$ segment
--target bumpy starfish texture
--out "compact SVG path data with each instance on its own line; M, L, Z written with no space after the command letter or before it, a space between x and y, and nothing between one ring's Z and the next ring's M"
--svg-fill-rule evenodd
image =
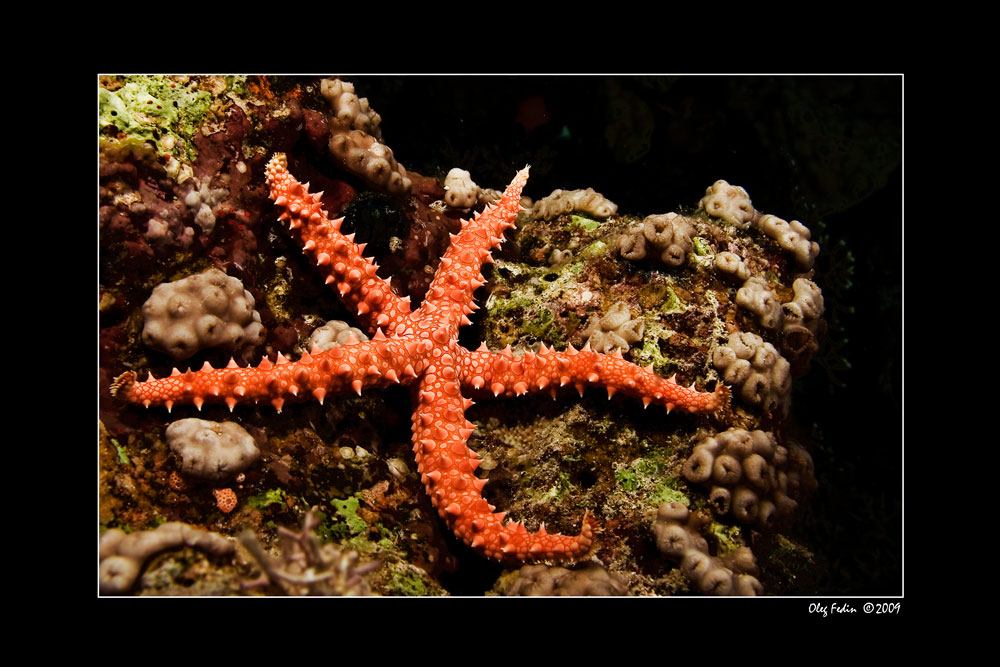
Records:
M414 451L421 479L436 509L459 538L488 557L509 561L579 559L592 546L595 521L586 513L579 536L547 534L543 526L534 534L518 522L508 522L480 494L487 481L474 475L480 457L465 445L475 426L464 417L473 402L463 396L463 390L487 390L498 396L549 390L554 398L557 388L572 383L581 394L587 386L604 386L610 396L617 392L640 398L646 406L653 403L694 413L710 413L728 404L728 389L721 384L711 394L684 387L624 360L619 351L612 355L596 353L587 347L560 352L543 345L539 352L515 356L509 348L495 354L484 347L470 351L457 343L458 329L476 307L472 293L486 281L479 271L517 216L521 191L528 177L528 168L518 173L499 201L463 224L444 255L422 305L413 311L408 300L393 294L388 281L377 276L377 266L362 254L365 247L339 231L343 218L330 221L320 205L321 193L312 194L288 172L285 155L277 153L267 165L266 178L275 204L294 235L347 305L355 309L362 325L374 333L372 340L321 351L318 347L293 362L279 354L275 364L265 357L257 367L240 368L233 360L226 368L214 369L207 363L200 371L183 373L175 369L169 377L138 382L134 372L126 372L115 381L112 392L132 403L170 407L177 403L225 402L231 409L238 403L270 401L279 412L286 400L313 397L322 403L328 395L397 383L412 384L415 408L412 419Z

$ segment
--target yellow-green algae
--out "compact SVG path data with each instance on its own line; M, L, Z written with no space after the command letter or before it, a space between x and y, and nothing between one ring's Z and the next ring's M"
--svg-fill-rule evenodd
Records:
M189 163L197 157L197 151L192 138L201 130L214 101L240 97L246 93L246 76L216 77L220 85L224 85L229 94L214 93L200 86L197 77L186 81L166 76L148 76L130 75L115 78L125 83L114 91L99 87L99 131L111 125L125 135L125 139L135 139L152 142L160 153L171 155Z

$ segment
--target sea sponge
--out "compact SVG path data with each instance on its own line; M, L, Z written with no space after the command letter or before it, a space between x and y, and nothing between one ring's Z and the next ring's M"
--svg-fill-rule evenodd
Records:
M634 227L619 238L619 250L624 258L636 261L643 259L651 252L650 248L655 249L662 261L671 266L680 266L686 261L687 255L693 247L691 236L694 232L694 228L688 220L676 213L670 213L647 216L639 226Z
M640 341L643 335L645 326L643 319L632 319L628 305L624 302L618 302L600 320L592 319L587 328L583 330L582 335L587 336L591 348L596 352L605 353L613 349L628 351L631 344Z
M367 98L357 98L353 84L336 79L324 79L321 83L321 93L330 105L332 112L328 117L330 132L329 149L334 157L343 167L361 178L374 188L395 195L409 194L412 184L403 166L396 161L391 150L381 142L380 117L369 105Z
M235 542L216 533L208 532L180 522L167 522L153 530L128 534L117 528L110 529L101 536L99 547L100 568L99 573L99 589L102 594L113 595L126 593L138 577L144 562L151 556L159 552L184 546L194 547L214 555L224 555L234 552Z
M778 329L782 323L782 307L777 295L770 287L768 283L764 278L758 276L749 278L737 292L736 303L756 314L761 325L769 329Z
M532 209L532 218L537 219L550 220L560 215L576 211L585 213L590 216L602 219L610 217L617 212L617 205L592 189L566 191L559 189L555 190L548 196L536 202Z
M787 414L791 381L789 362L782 357L774 346L755 334L747 332L736 332L731 334L726 344L718 346L713 355L713 363L721 373L725 382L735 387L735 394L750 405L757 406L766 411L780 409L783 414Z
M731 514L742 523L751 524L760 529L769 529L790 519L801 501L817 487L812 460L806 449L791 441L787 447L778 445L772 433L758 430L752 432L736 427L700 441L684 464L682 471L688 481L710 487L709 503L714 513L721 515Z
M658 549L673 560L680 562L681 570L698 592L715 595L760 595L764 590L756 577L758 570L753 554L748 547L742 547L726 558L710 556L708 545L700 531L708 521L698 513L691 513L686 506L679 502L668 502L660 505L653 526L653 530Z
M807 227L798 221L788 222L776 216L768 214L760 217L757 221L757 227L768 236L776 240L783 249L793 254L798 265L805 269L811 269L821 247L815 242L810 241L811 233Z
M181 468L184 473L198 478L216 481L225 480L243 471L259 458L260 452L252 436L240 426L232 422L215 422L192 418L174 421L165 432L170 449L181 459Z
M748 229L750 225L760 214L753 207L748 194L742 187L731 185L724 180L718 180L706 190L706 196L699 201L699 205L711 216L723 219L741 229Z
M729 251L719 252L715 257L715 267L722 272L735 277L741 281L746 281L751 277L750 270L737 254Z
M148 346L165 352L178 360L188 358L202 349L213 347L236 349L244 346L261 344L265 337L259 314L254 309L254 298L244 287L241 281L214 268L178 281L157 285L143 307L144 325L142 340Z
M627 588L624 581L617 575L608 573L599 563L589 562L576 569L570 569L558 566L548 566L541 564L524 566L519 571L516 579L511 585L506 594L510 596L620 596L626 594Z
M326 350L336 346L351 344L351 337L356 342L364 342L370 339L359 329L339 320L331 320L322 326L315 329L308 339L305 347L306 351L311 351L316 347Z

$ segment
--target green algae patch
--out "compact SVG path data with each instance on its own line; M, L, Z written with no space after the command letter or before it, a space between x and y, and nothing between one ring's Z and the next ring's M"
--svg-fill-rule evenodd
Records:
M265 491L247 499L247 504L251 507L260 510L274 504L284 504L285 494L283 490L279 488Z
M388 595L412 596L424 596L428 595L430 591L423 579L415 573L410 571L406 571L394 570L386 586L386 591Z
M644 457L633 460L630 464L617 466L614 474L616 482L624 493L636 495L643 504L655 507L665 502L677 501L689 506L691 502L684 493L679 490L679 480L672 476L664 476L669 467L668 459L671 448L658 448Z
M447 595L447 592L431 579L427 573L418 567L405 563L391 563L386 565L389 573L384 585L379 587L383 595L392 596L420 597L427 596L438 596Z
M742 532L740 526L729 526L713 521L709 527L709 532L716 538L718 545L718 556L726 556L732 553L744 545L742 539Z
M582 249L579 256L584 259L595 259L608 253L608 245L601 241L597 241Z
M129 464L129 459L126 451L124 447L119 444L115 438L109 438L111 443L115 449L117 453L120 462L124 464Z
M684 305L671 286L665 283L650 283L642 286L638 293L639 305L646 311L658 311L662 313L668 313L683 310Z
M99 87L99 130L112 125L128 139L135 139L152 142L160 153L173 154L189 162L194 160L197 154L193 141L194 134L199 131L211 106L213 98L211 92L196 88L192 82L183 84L164 76L127 76L121 78L126 84L114 91Z
M691 506L691 501L684 493L677 489L678 480L674 477L669 477L654 491L650 498L653 505L658 506L665 502L679 502L687 506Z
M704 238L696 236L692 238L695 254L701 256L707 256L712 254L712 249Z
M344 521L347 529L351 535L358 535L368 530L368 524L356 514L360 506L358 498L353 496L344 500L332 499L330 502L336 512Z
M498 349L526 337L562 348L567 342L567 330L571 332L580 321L571 311L562 322L553 315L553 309L557 309L581 289L577 278L584 268L584 263L580 261L571 262L559 267L534 267L512 262L497 260L494 275L494 288L484 305L486 312L483 337L489 347Z
M663 354L660 345L660 340L667 340L674 334L673 330L663 326L656 320L651 321L647 320L647 325L641 347L632 348L633 361L637 364L644 367L651 364L656 373L665 376L669 376L677 365L675 360Z
M637 490L639 486L639 482L634 471L630 469L624 469L615 471L615 477L616 481L622 488L626 492L631 493Z
M571 221L564 229L568 232L572 232L576 229L581 229L585 232L589 233L594 231L600 227L600 222L584 216L573 214L571 217Z
M565 472L560 472L556 481L540 498L540 502L546 502L558 500L565 496L569 491L573 489L573 485L570 481L569 474Z

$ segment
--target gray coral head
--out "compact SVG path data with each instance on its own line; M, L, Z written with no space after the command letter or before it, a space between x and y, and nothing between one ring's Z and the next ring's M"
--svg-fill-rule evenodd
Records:
M186 359L202 349L219 346L232 349L245 345L257 345L264 341L264 330L259 315L254 309L255 301L239 280L213 268L177 281L157 285L143 307L144 326L142 338L146 345L167 353L176 359Z
M175 421L167 428L166 435L170 449L181 458L181 471L194 477L216 481L225 480L243 471L259 458L260 452L252 436L237 424L230 422L214 422L193 418Z

